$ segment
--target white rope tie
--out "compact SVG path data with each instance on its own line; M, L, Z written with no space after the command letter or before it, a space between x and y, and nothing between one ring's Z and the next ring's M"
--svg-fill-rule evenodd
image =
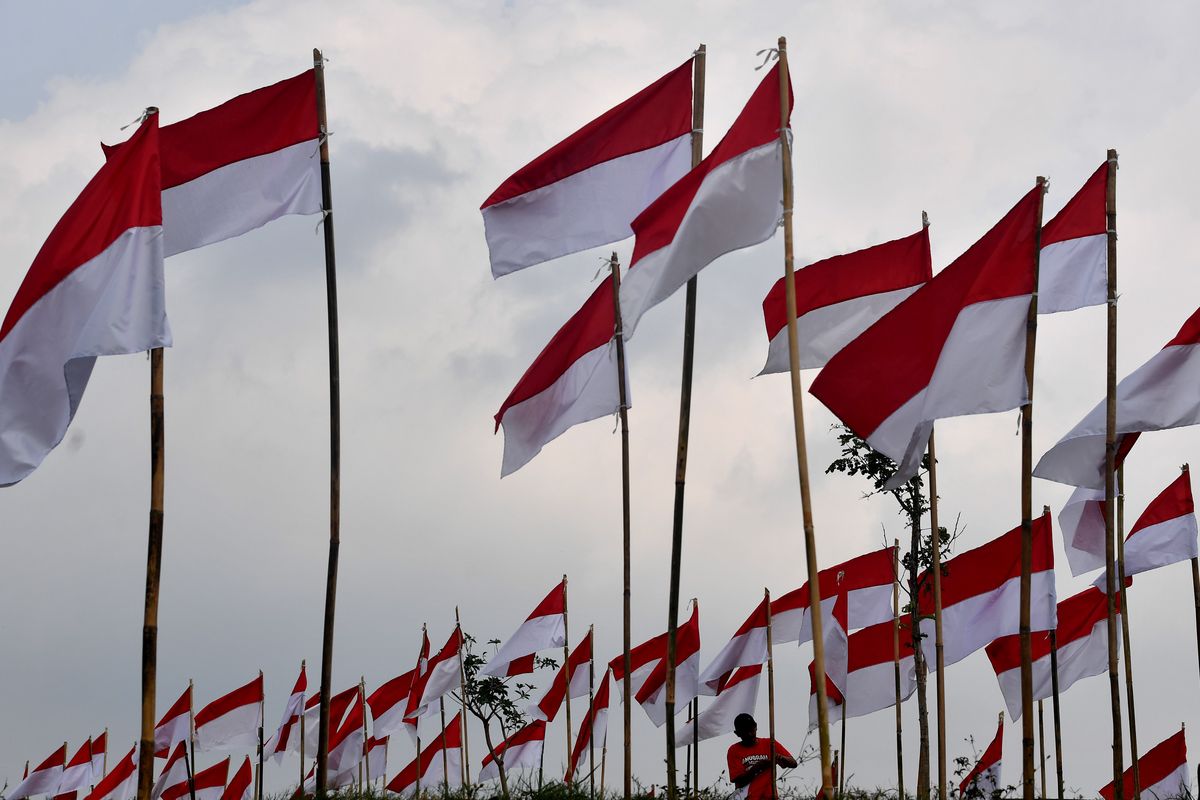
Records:
M124 131L134 125L142 124L152 113L151 108L147 107L137 118L120 128L119 131Z
M779 50L773 47L757 51L756 57L763 57L763 61L755 69L755 71L759 71L768 65L773 59L776 60L779 58Z

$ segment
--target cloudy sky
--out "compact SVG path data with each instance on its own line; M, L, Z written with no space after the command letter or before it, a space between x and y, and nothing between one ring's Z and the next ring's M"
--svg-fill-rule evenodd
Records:
M604 247L492 282L477 206L503 178L565 135L708 45L706 144L713 146L759 79L755 52L788 35L795 88L796 239L800 264L913 232L929 211L935 269L942 268L1008 210L1041 173L1051 178L1046 212L1054 213L1115 146L1120 152L1121 375L1161 348L1200 301L1195 205L1200 9L1189 3L967 3L506 2L324 3L307 0L4 3L0 112L0 298L10 298L50 228L101 162L98 141L114 141L147 104L160 106L164 124L308 68L313 45L326 51L342 322L343 518L334 686L379 682L411 667L423 621L440 645L459 605L466 629L480 638L505 637L563 573L569 574L573 632L595 623L600 655L616 656L620 640L619 440L607 419L571 431L503 483L491 417L535 353L588 294ZM168 261L168 304L176 345L166 355L167 491L159 657L160 709L193 678L202 703L264 671L272 726L303 658L318 664L327 544L327 386L322 245L313 218L299 217ZM148 480L148 361L135 355L101 361L67 439L31 478L4 492L0 603L0 785L57 747L109 727L117 756L137 737ZM759 303L783 267L781 239L721 259L701 276L682 594L701 598L704 651L713 655L768 587L782 593L805 581L788 386L781 376L752 380L766 353ZM683 304L678 296L647 315L631 348L635 641L664 629ZM1130 596L1141 749L1200 719L1190 575L1182 563L1145 576ZM939 425L943 518L962 521L961 547L977 546L1019 523L1019 441L1013 412ZM1040 320L1034 452L1042 453L1102 396L1104 311L1094 308ZM863 482L822 472L837 453L830 414L807 398L818 557L830 565L903 535L903 521L888 498L862 499ZM1066 785L1091 794L1109 779L1108 682L1093 677L1062 697ZM986 657L979 652L946 672L950 756L989 736L1003 701ZM1200 431L1147 436L1128 462L1129 522L1200 448ZM892 714L850 721L847 758L855 785L892 785L895 776ZM799 748L807 716L809 647L778 654L780 739ZM635 772L644 783L661 782L662 735L635 709ZM702 746L702 781L718 778L728 739ZM1019 724L1006 727L1006 781L1019 779ZM915 776L916 703L905 706L906 774ZM1037 481L1033 503L1059 509L1068 489ZM564 745L560 721L548 736L547 771L558 771ZM295 761L268 768L267 785L282 790L297 772ZM619 715L614 714L609 786L620 778ZM1060 598L1079 591L1057 544ZM413 755L405 741L393 750L390 774ZM791 779L811 785L818 768L807 763Z

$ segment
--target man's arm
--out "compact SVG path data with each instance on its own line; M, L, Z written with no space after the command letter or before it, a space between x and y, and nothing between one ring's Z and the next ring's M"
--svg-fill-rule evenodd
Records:
M777 764L786 768L793 769L797 767L798 763L790 754L782 753L777 753L776 760Z
M757 762L736 776L732 777L732 781L735 787L740 789L745 787L750 784L753 779L770 767L770 761L768 759Z

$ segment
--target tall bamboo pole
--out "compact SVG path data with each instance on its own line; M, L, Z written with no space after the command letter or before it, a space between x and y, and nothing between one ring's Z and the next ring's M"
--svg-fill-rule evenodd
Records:
M1107 332L1105 491L1105 563L1110 700L1113 732L1112 740L1114 800L1123 800L1123 753L1120 692L1118 672L1116 606L1117 578L1115 559L1115 467L1116 453L1119 445L1116 434L1117 392L1116 368L1117 364L1117 304L1116 192L1117 152L1111 148L1107 154L1107 181L1106 204L1107 228Z
M324 61L320 50L314 48L313 53L320 140L320 160L327 298L330 415L330 531L322 645L322 660L320 682L321 696L319 712L318 744L315 776L317 800L324 800L327 783L327 761L329 738L329 702L331 690L337 577L340 542L340 384L336 266L324 71Z
M1022 784L1024 800L1034 800L1034 762L1032 656L1030 624L1031 608L1032 530L1032 439L1035 353L1037 324L1037 285L1040 263L1041 233L1046 179L1038 175L1037 186L1039 190L1034 253L1034 289L1028 310L1026 330L1025 376L1029 401L1021 407L1021 525L1020 634L1022 713Z
M1197 650L1198 662L1200 662L1200 559L1193 557L1191 560L1194 602L1197 634ZM1189 473L1189 465L1185 463L1181 469L1184 473Z
M622 611L622 638L623 692L627 702L622 703L624 769L623 800L631 800L632 790L631 704L627 699L632 697L631 676L631 518L628 410L624 340L619 294L620 290L620 265L615 250L610 257L614 310L614 340L617 354L619 406L618 412L621 432L622 538L623 570Z
M588 639L590 646L590 653L588 669L588 689L589 705L588 724L593 728L588 733L589 765L589 795L591 800L595 800L595 751L594 732L596 711L595 706L595 689L594 685L595 671L594 653L595 649L594 636L594 625L590 625ZM568 753L569 760L572 753Z
M460 694L462 717L461 732L463 741L462 776L462 784L464 788L470 788L470 763L467 684L465 678L465 668L462 656L463 638L458 605L455 609L456 628L459 633L460 644L459 649Z
M934 606L937 724L938 780L940 800L947 800L948 782L947 774L948 766L946 743L945 673L942 610L940 532L938 509L937 468L934 431L931 429L928 441L929 473L929 505L931 525L931 548ZM927 221L923 213L923 221Z
M822 793L827 800L832 800L832 781L825 672L823 630L818 564L813 523L803 412L803 392L800 380L799 352L793 247L793 185L791 143L789 138L790 90L786 38L781 36L778 41L780 92L780 138L782 154L785 289L793 418L802 510L805 552L812 613L812 636L814 648L814 681L816 685Z
M764 600L766 608L766 634L767 656L768 697L769 745L769 750L771 777L771 800L778 800L776 753L776 729L773 649L773 637L772 620L769 589L764 587Z
M1126 696L1128 712L1128 726L1133 784L1134 800L1140 800L1141 794L1139 755L1137 736L1134 687L1132 669L1129 618L1125 581L1126 577L1124 554L1125 525L1124 518L1125 497L1124 486L1124 466L1117 468L1117 526L1115 540L1117 552L1118 593L1120 601L1123 655L1126 683Z
M665 688L667 800L677 800L676 791L675 703L677 635L686 472L690 427L690 416L694 352L697 288L697 277L691 277L686 286L680 407L673 515L668 612L666 684ZM693 62L692 168L702 161L705 66L706 60L706 46L702 43L696 51ZM626 799L630 792L630 757L626 746ZM630 699L627 677L624 707L628 721ZM630 673L626 664L626 677Z
M563 614L564 624L563 666L567 689L564 699L566 736L566 756L569 761L572 751L572 735L571 702L569 687L571 680L569 640L568 606L567 601L567 575L564 573L562 582L564 610Z
M305 779L305 772L304 768L305 756L305 712L304 703L301 703L299 715L299 735L300 755L299 762L300 782L301 792ZM301 672L305 672L306 660L302 659Z
M893 639L894 663L897 772L897 792L898 800L904 800L903 744L902 735L900 645L899 561L899 541L896 537L894 541L893 564L893 605L894 609L893 626Z

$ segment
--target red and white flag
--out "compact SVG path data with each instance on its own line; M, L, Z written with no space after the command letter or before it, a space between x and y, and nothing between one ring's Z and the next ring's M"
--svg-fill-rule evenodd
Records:
M532 719L539 719L549 722L553 721L565 700L586 696L589 691L589 682L590 672L588 668L592 661L593 655L592 633L591 630L570 654L566 664L558 669L551 684L538 702L529 706L528 711Z
M462 636L461 629L457 626L441 650L428 661L428 666L425 672L417 678L410 692L406 708L405 719L416 719L438 711L438 700L461 684L461 656Z
M219 750L224 751L256 749L258 744L258 730L261 724L264 698L263 676L261 671L256 678L247 684L215 700L200 710L195 717L195 748L201 752Z
M833 592L828 601L822 598L823 615L824 665L828 706L844 705L847 680L849 646L847 596L845 591L836 581L831 584L822 583L823 590ZM819 722L816 689L815 661L810 666L810 687L809 730L815 729Z
M67 746L65 742L42 762L17 785L14 790L6 795L6 800L18 800L40 794L51 795L55 794L60 781L62 777L67 756Z
M382 779L386 776L389 736L378 737L372 736L367 742L365 749L367 766L367 780L372 782Z
M850 631L893 619L892 587L894 579L894 547L888 547L858 556L820 571L819 578L825 617L832 613L831 587L840 586L847 599L847 620ZM803 586L771 601L773 645L795 642L802 644L812 640L809 586L807 581Z
M307 683L305 667L302 663L300 673L285 707L281 722L277 730L264 745L264 757L273 759L277 764L281 761L284 753L291 751L299 752L299 740L300 734L299 727L302 721Z
M822 368L829 359L932 277L928 229L923 227L920 232L903 238L813 263L795 272L795 294L801 369ZM766 363L760 374L787 372L791 366L786 327L787 321L785 279L780 277L762 303L769 345Z
M328 745L327 770L331 777L330 784L335 787L339 787L351 784L356 774L356 769L364 758L366 736L365 729L365 711L361 693L360 692L339 727L332 731Z
M250 758L247 756L232 778L228 782L219 800L250 800L253 795L253 774Z
M1176 335L1154 356L1119 382L1117 389L1116 431L1120 447L1125 447L1135 434L1200 424L1200 397L1194 390L1200 379L1200 308L1187 319ZM1102 399L1092 410L1040 459L1033 473L1037 477L1071 485L1100 490L1104 488L1106 421L1106 402Z
M105 771L104 769L106 760L108 746L107 739L107 729L92 739L91 756L91 778L88 784L94 786L104 777Z
M946 666L952 665L1000 637L1020 633L1021 526L979 547L965 551L943 563L942 594L943 658ZM1047 512L1032 520L1031 600L1030 631L1049 631L1056 625L1056 602L1051 517ZM932 580L927 571L919 579L921 590L919 601L923 645L928 663L934 666L934 608Z
M566 583L564 578L538 605L512 636L502 644L496 654L481 671L483 676L503 677L532 672L533 666L531 658L523 662L517 662L523 657L533 656L538 651L566 646ZM520 671L514 670L514 661L521 664Z
M192 688L190 684L172 706L168 709L155 727L155 736L154 741L156 758L167 758L174 745L190 738L192 718Z
M374 734L384 738L403 727L403 719L410 691L417 672L416 668L384 683L366 699L371 711ZM425 650L424 658L428 657L428 650Z
M1106 673L1108 668L1107 594L1093 586L1058 603L1056 633L1059 691L1064 692L1080 679ZM1022 715L1022 701L1020 675L1021 659L1019 634L998 638L987 646L986 651L996 675L1010 715L1015 720ZM1053 682L1049 632L1040 631L1031 634L1033 701L1053 696ZM1115 597L1119 626L1120 594ZM1122 646L1118 638L1117 651Z
M497 760L501 761L507 776L520 769L537 769L541 763L545 740L546 724L545 720L534 720L516 732L496 747L494 753L485 753L478 781L499 779L499 767Z
M223 104L162 128L162 208L165 254L169 256L241 235L285 215L321 213L322 201L319 150L319 127L314 70L235 97ZM110 160L126 146L104 147Z
M719 256L772 239L782 215L782 167L780 78L777 65L767 73L721 142L704 160L665 191L631 224L636 237L630 271L620 287L621 313L625 339L631 338L643 313L664 300ZM792 97L789 84L788 110L790 115Z
M196 800L221 800L225 790L230 762L230 756L210 767L196 772L193 781L193 786ZM185 779L184 784L166 788L162 795L163 800L180 800L191 797L191 791Z
M1028 399L1025 372L1026 321L1035 286L1036 244L1041 187L1034 187L992 229L953 262L831 358L809 390L862 439L897 463L897 471L885 488L900 486L917 474L930 432L937 419L1003 411L1023 405Z
M85 800L130 800L136 795L137 783L138 746L135 745L111 770L100 779Z
M1140 791L1142 797L1158 800L1191 796L1191 774L1188 766L1184 729L1175 734L1145 753L1138 761ZM1123 797L1134 798L1133 766L1123 773ZM1111 782L1099 791L1104 800L1114 800L1114 786Z
M606 670L600 685L582 722L573 747L568 767L564 776L564 782L569 784L582 766L585 753L589 752L593 742L603 743L606 739L607 727L607 719L610 702L610 673Z
M357 684L331 697L329 704L329 734L331 738L341 726L346 716L359 701L360 688ZM308 698L305 704L304 723L304 735L308 752L315 754L319 735L320 711L320 691Z
M635 700L641 705L653 723L660 727L666 722L665 695L668 638L665 632L632 649L630 681ZM693 608L690 618L677 628L676 649L676 688L675 707L677 715L698 695L700 635L698 603L693 599ZM624 691L623 680L625 673L623 667L623 656L618 656L610 662L609 667L618 686Z
M691 164L692 93L691 78L693 60L689 61L581 128L505 180L481 206L493 277L498 277L561 256L627 238L631 233L631 222L668 187L686 173Z
M162 770L153 787L151 795L152 800L160 800L169 789L171 794L166 796L166 800L174 800L183 794L187 794L188 776L189 772L187 747L185 741L181 741L174 746Z
M859 717L887 708L892 708L895 702L895 665L898 647L901 684L900 701L909 699L916 685L910 621L902 618L899 625L899 638L897 646L896 630L893 621L881 622L853 633L849 636L847 646L848 651L844 693L827 682L829 720L833 722L845 718ZM812 682L813 666L810 661L810 728L816 725L816 697Z
M1107 214L1106 201L1109 169L1107 162L1100 166L1051 221L1042 228L1039 273L1038 314L1045 314L1068 311L1088 306L1101 305L1107 303Z
M421 751L418 757L411 762L387 784L386 790L399 794L416 787L419 776L420 786L427 788L442 787L446 778L451 789L461 785L462 754L461 711L451 721L444 730L444 735L438 735ZM445 749L448 774L443 771L443 749Z
M1154 499L1134 524L1124 542L1125 577L1200 556L1197 539L1197 525L1188 469L1184 471ZM1105 582L1102 574L1096 584L1101 587Z
M724 736L732 732L734 718L743 713L753 714L756 706L763 664L759 663L749 666L740 666L729 676L716 696L700 713L695 723L682 725L677 733L676 740L677 748L694 744L697 727L700 741L720 736Z
M1105 519L1104 514L1105 494L1103 490L1076 487L1060 511L1059 520L1066 555L1073 577L1105 567Z
M121 155L102 166L55 226L35 257L0 326L0 486L14 484L28 476L63 438L75 414L98 356L136 353L172 345L165 304L158 115L152 112L123 147Z
M77 751L66 764L63 771L55 794L73 793L78 790L88 787L93 783L92 768L92 741L90 737Z
M960 785L960 796L965 796L969 787L974 786L985 798L989 798L1001 789L1001 764L1003 733L1003 720L1001 717L994 739L988 746L974 767Z
M495 431L504 428L504 450L501 477L511 474L534 458L544 446L575 425L614 414L620 410L617 357L613 340L615 328L612 276L601 282L581 308L557 332L520 379L495 416Z
M737 668L764 664L767 658L767 600L764 598L704 671L701 675L699 690L701 695L718 696Z

